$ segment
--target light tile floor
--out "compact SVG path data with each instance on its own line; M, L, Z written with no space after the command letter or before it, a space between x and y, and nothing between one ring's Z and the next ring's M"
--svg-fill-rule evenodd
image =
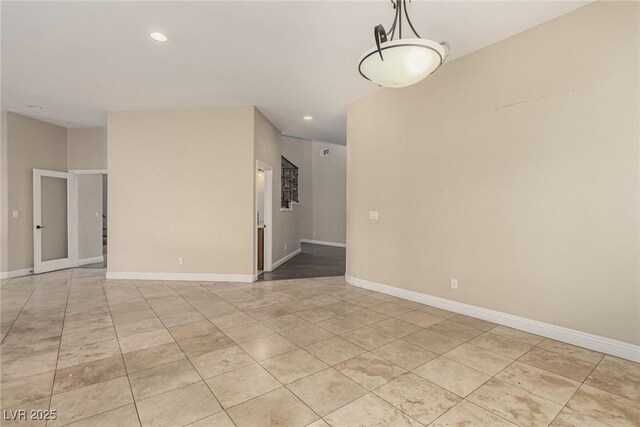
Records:
M640 425L640 365L476 319L347 285L341 278L298 279L250 284L104 280L104 270L76 269L3 281L0 289L2 324L1 369L3 418L11 418L17 409L56 411L56 420L2 421L2 425L147 426L456 426L605 426Z

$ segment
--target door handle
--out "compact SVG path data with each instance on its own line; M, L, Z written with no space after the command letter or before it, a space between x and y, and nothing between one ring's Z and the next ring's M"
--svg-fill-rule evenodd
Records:
M37 224L36 229L41 229L47 227L45 226L38 225Z

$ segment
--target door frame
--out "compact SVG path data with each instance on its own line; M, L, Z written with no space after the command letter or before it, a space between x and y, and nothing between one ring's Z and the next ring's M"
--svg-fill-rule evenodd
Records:
M257 252L258 248L258 234L257 225L255 222L258 203L258 193L256 184L258 171L263 169L265 177L264 212L265 210L264 221L264 272L269 272L273 270L272 248L273 226L273 168L267 164L256 159L256 165L254 173L254 208L253 217L254 239L254 280L257 280L258 274L257 266L258 256Z
M33 169L33 222L32 226L33 234L33 273L38 274L51 271L74 267L76 265L78 257L77 242L77 233L74 227L75 222L77 222L77 181L74 173L37 169ZM41 200L42 196L41 191L41 177L50 177L67 179L67 257L65 258L47 261L42 261L42 234L35 227L41 224Z

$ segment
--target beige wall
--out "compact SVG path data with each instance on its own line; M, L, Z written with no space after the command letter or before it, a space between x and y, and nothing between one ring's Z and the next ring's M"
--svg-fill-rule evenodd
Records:
M99 257L103 255L102 232L103 188L102 175L96 174L89 175L77 175L78 197L78 255L79 259L83 259Z
M348 110L348 196L347 273L352 276L475 305L640 345L640 263L639 71L639 3L597 2L447 64L434 75L415 86L398 90L383 90L354 103ZM367 211L379 210L380 221L368 221ZM459 279L459 291L449 289L450 277Z
M254 175L254 156L253 107L223 108L179 110L113 112L108 115L109 217L108 272L153 272L219 274L253 274ZM184 257L184 265L177 265L177 257Z
M106 128L69 128L67 135L67 161L69 170L86 169L107 169L107 141Z
M313 177L313 141L295 138L283 137L283 147L289 146L296 149L298 153L300 166L299 173L299 199L301 203L299 207L300 212L299 216L300 238L313 238L308 236L312 236L314 212Z
M7 111L1 111L0 114L0 273L8 273L8 225L9 221L8 198L8 180L7 125Z
M346 239L346 146L316 141L312 141L310 151L311 158L312 212L311 221L305 221L307 225L304 232L303 238L336 243L345 243ZM320 151L326 148L330 148L330 155L321 158Z
M9 112L6 116L8 174L8 212L10 217L13 210L19 211L19 218L8 217L8 272L32 267L33 263L33 168L60 171L67 171L67 129L65 128Z

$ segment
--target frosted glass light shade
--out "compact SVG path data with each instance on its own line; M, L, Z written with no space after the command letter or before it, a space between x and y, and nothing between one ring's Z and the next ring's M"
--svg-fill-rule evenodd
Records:
M437 70L447 57L448 53L448 46L433 41L419 38L406 38L382 43L380 47L383 58L381 58L377 48L372 48L363 54L359 62L359 71L362 76L383 87L398 88L413 85Z

